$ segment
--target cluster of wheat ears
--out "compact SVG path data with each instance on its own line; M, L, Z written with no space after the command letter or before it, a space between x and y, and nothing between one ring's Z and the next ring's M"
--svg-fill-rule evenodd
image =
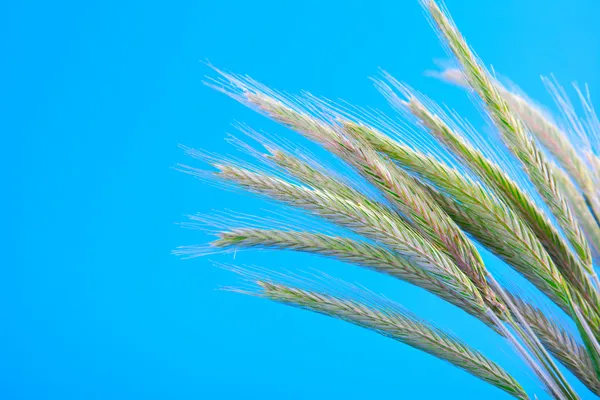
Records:
M594 393L600 396L600 284L593 265L600 260L600 186L599 125L586 90L575 88L586 116L578 118L564 91L551 80L545 81L563 113L560 124L523 95L500 83L474 54L447 13L435 0L420 0L457 68L444 70L441 76L467 88L475 101L495 125L494 133L505 147L490 146L466 123L384 72L374 83L400 114L400 119L304 95L295 97L275 92L246 77L215 70L217 76L207 84L319 144L354 170L359 179L346 179L312 158L290 150L242 126L266 151L251 150L261 162L261 168L187 148L189 154L209 162L217 171L180 167L194 176L249 190L322 219L348 233L343 235L276 224L255 227L241 216L237 227L220 222L219 216L211 218L220 228L218 239L206 247L181 247L176 253L193 256L213 250L263 248L300 251L330 257L385 273L419 287L469 313L507 340L553 399L575 399L579 397L556 364L556 359ZM233 268L254 284L238 291L335 317L377 332L438 357L520 399L530 398L520 384L504 369L470 346L379 296L330 279L325 285L258 269ZM519 294L498 283L484 263L475 243L485 247L533 284L575 322L577 332ZM443 151L427 151L416 143L415 129L421 131ZM211 217L191 217L206 222Z

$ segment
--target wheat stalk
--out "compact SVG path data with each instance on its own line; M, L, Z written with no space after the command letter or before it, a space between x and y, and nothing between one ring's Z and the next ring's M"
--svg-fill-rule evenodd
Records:
M561 325L548 317L538 308L528 303L519 297L512 295L512 300L517 306L539 338L553 355L591 390L596 394L600 396L600 382L595 373L591 360L584 347L568 332L560 326Z

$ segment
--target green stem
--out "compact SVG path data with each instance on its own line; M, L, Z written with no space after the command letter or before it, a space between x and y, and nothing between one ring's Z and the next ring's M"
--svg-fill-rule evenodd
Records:
M557 383L561 393L568 399L579 399L578 395L570 385L536 335L530 327L527 321L523 316L499 283L488 273L488 281L493 289L497 292L507 305L510 311L507 321L538 359L549 373L553 383Z

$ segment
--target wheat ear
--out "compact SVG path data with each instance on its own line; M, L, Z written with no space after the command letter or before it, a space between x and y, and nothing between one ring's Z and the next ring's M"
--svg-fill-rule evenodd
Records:
M510 106L513 111L517 114L528 129L553 156L559 161L561 165L582 189L589 193L594 186L594 174L588 167L587 163L574 146L568 136L544 111L522 96L509 90L495 79L494 81L497 91ZM440 74L444 78L460 85L468 85L459 69L447 69Z
M275 98L266 95L254 87L242 84L235 78L228 78L235 86L242 90L242 94L233 96L239 100L252 105L273 118L317 141L324 145L338 155L343 154L339 149L347 150L352 142L339 133L317 119L312 118L308 115L296 112L293 107L282 107L282 102ZM437 249L430 247L431 254L441 262L442 269L447 268L444 272L461 280L464 278L469 279L461 270L450 271L455 267L452 262L448 263L443 261L444 257L438 257L444 253L437 253ZM538 368L536 362L529 363L535 368L537 376L544 377L547 375ZM550 379L543 379L547 386L552 389L553 383ZM419 241L419 246L427 245L431 246L429 242L425 241L425 243ZM521 352L526 357L529 357L526 351ZM465 286L470 286L465 281ZM423 265L428 266L428 262ZM516 338L513 343L517 343ZM416 250L413 246L412 251ZM418 255L422 257L423 253Z
M219 233L219 239L211 244L219 248L232 247L236 249L243 248L266 248L299 251L331 257L339 260L366 267L402 280L424 289L446 301L460 308L479 319L496 330L495 326L486 314L481 312L480 307L473 308L471 303L447 288L446 283L430 275L413 263L381 245L371 244L358 240L315 233L296 231L290 231L271 229L240 228Z
M314 291L310 291L284 285L275 282L257 281L262 290L257 295L281 303L305 309L349 322L394 339L446 361L487 382L519 399L528 399L527 395L521 386L506 372L499 366L461 341L413 316L387 301L381 301L387 305L377 307L350 299L346 299Z
M322 255L369 268L392 276L424 289L473 315L495 330L498 330L487 314L480 314L478 309L474 310L463 299L448 291L444 283L434 279L412 263L384 247L352 239L299 231L287 231L272 229L241 228L219 233L219 239L211 244L218 248L232 247L236 249L251 248L267 248L298 251ZM517 304L520 310L543 343L556 357L593 391L600 393L600 383L595 377L589 356L573 337L548 318L539 309L512 295L513 302Z
M585 162L579 155L577 151L565 133L556 124L543 114L541 110L522 97L509 91L501 85L497 84L498 91L524 123L546 149L549 150L582 188L588 188L593 185L593 181L589 173Z
M600 205L598 198L597 187L595 183L595 172L590 169L581 153L575 148L566 132L560 128L544 113L536 106L526 99L499 86L499 90L512 107L519 115L525 124L545 148L550 151L558 162L568 173L581 189L596 217L600 217ZM571 108L570 102L560 99L559 88L547 78L542 78L561 106ZM589 106L582 96L585 108ZM573 110L566 110L567 114Z
M424 289L475 316L500 334L497 326L487 314L481 314L479 309L473 310L470 304L447 290L444 283L430 276L404 258L380 245L375 245L352 239L299 231L287 231L271 229L241 228L219 233L219 239L211 244L218 248L266 248L299 251L331 257L357 265L363 266L400 279ZM575 340L555 325L540 322L541 313L538 309L539 317L532 320L532 311L536 309L519 299L519 307L542 341L556 357L593 390L599 382L594 381L593 370L584 349L577 347Z
M482 64L475 56L464 39L450 19L433 0L421 0L428 11L443 40L463 67L463 71L470 86L480 96L506 144L520 161L540 194L548 205L575 250L585 264L589 264L591 259L591 253L584 235L566 201L553 173L550 165L544 153L528 133L520 120L512 111L509 105L498 92L493 79Z
M590 166L591 171L593 175L595 187L597 188L600 183L600 158L590 150L586 150L584 153L588 162ZM598 195L598 191L596 188L596 195Z

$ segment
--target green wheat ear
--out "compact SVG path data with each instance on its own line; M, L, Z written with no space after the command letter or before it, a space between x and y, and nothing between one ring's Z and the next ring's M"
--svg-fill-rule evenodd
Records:
M263 248L304 252L326 256L369 268L375 271L389 275L422 288L471 314L494 329L496 329L488 315L482 312L481 307L475 306L463 297L448 289L445 281L423 271L420 267L401 255L383 246L353 239L300 231L289 231L272 229L238 228L229 231L219 232L219 239L211 244L217 248L233 248L237 250L245 248Z
M262 290L258 295L277 302L305 309L343 320L374 331L404 343L448 362L493 385L519 399L525 399L529 398L522 387L506 371L477 351L448 334L403 311L398 307L387 301L380 302L386 305L376 306L363 303L355 300L342 298L315 291L309 291L269 281L257 281Z
M493 79L473 53L466 42L446 15L433 0L424 0L424 4L427 9L449 48L463 67L463 71L470 86L479 94L505 142L521 162L536 187L554 214L574 248L585 263L589 263L591 254L584 235L566 201L553 173L549 162L543 152L528 133L521 121L514 113L508 104L498 92Z

